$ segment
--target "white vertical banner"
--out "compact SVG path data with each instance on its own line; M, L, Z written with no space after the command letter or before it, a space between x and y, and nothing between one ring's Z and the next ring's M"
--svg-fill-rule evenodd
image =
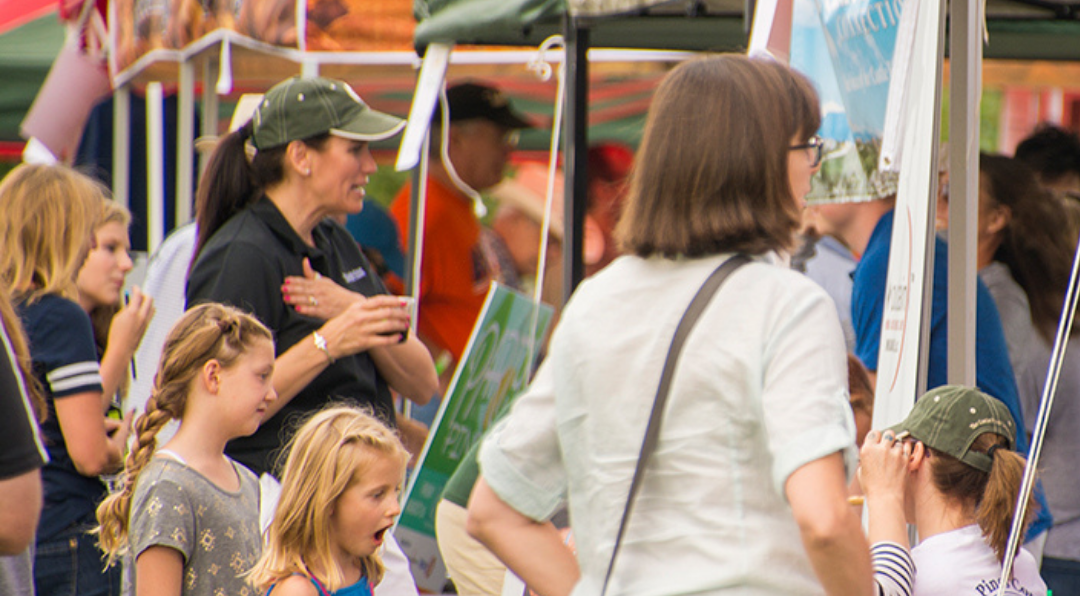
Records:
M771 56L784 63L789 63L792 29L792 16L794 0L759 0L754 4L755 8L747 53L750 56L766 55Z
M934 238L932 204L936 198L937 166L944 4L943 0L906 0L903 10L918 10L903 110L900 120L905 123L902 130L901 151L904 163L899 176L881 333L873 427L880 428L899 422L905 417L926 385L926 357L931 309Z

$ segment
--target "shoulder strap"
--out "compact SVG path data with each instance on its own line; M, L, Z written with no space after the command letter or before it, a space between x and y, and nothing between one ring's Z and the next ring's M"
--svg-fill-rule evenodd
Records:
M329 592L314 575L308 577L312 583L316 588L320 596L332 596Z
M736 254L727 260L711 273L690 303L682 317L673 337L664 365L657 392L634 473L627 500L620 523L613 550L604 579L601 595L606 593L633 504L639 490L645 467L657 444L662 418L662 414L668 395L675 367L685 341L698 319L717 291L732 272L751 260L746 255Z

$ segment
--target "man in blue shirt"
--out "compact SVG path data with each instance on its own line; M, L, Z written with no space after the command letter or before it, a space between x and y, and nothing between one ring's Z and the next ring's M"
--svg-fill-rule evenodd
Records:
M863 255L853 273L852 320L856 338L855 354L873 374L877 371L895 201L890 198L867 202L829 205L822 214L833 224L837 237L855 253ZM1001 400L1008 408L1020 429L1025 428L1016 385L999 317L992 298L982 281L977 281L976 346L976 385L984 392ZM927 390L947 383L947 298L948 294L947 245L940 237L935 237L933 287L927 383ZM1050 528L1051 518L1041 488L1037 492L1040 510L1027 535L1029 539ZM1023 431L1016 438L1017 452L1028 452L1028 438Z

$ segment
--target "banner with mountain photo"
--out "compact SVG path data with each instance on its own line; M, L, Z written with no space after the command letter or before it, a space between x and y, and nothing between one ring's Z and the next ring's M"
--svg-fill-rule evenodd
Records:
M903 55L894 55L896 50L905 55L910 51L910 46L897 43L904 0L794 0L790 64L814 82L821 99L822 123L819 134L825 142L823 163L806 201L812 203L853 202L880 199L896 193L898 172L880 159L883 139L886 135L886 115L894 66L908 63Z

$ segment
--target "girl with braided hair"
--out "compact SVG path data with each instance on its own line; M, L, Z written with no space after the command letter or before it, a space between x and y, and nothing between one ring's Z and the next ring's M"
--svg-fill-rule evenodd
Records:
M133 563L126 565L135 595L178 595L253 594L243 578L262 552L258 523L259 483L253 473L223 454L227 440L249 435L257 429L276 394L273 389L274 349L271 333L257 319L237 309L216 303L208 303L189 309L171 330L162 352L161 362L145 413L135 422L136 446L127 457L121 489L103 501L97 510L99 541L111 564L127 553ZM183 421L176 434L159 450L155 436L171 418Z

